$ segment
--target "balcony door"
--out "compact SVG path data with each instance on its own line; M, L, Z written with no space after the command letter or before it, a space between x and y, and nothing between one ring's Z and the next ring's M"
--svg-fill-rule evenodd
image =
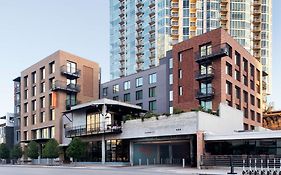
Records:
M87 116L87 123L86 128L87 132L99 132L101 127L100 116L100 114L98 113L88 113Z
M71 73L75 73L77 69L77 64L75 62L67 61L67 72Z

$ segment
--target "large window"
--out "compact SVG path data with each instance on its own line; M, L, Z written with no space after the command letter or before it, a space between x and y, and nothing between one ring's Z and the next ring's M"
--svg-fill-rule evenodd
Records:
M136 92L136 100L140 100L143 99L143 91L141 90L137 91Z
M206 45L202 45L200 48L200 55L201 57L206 56L212 54L212 45L210 44L204 44Z
M141 77L137 78L136 79L136 87L141 87L143 84L143 78Z
M42 77L40 77L42 81L43 78L44 80L46 75L45 68L46 67L42 67L41 69L40 67L40 75Z
M77 64L76 63L71 61L67 61L67 65L66 63L67 67L67 72L74 73L76 73L77 69Z
M119 91L119 85L117 84L115 85L113 85L113 94L120 92Z
M32 111L36 111L36 100L33 100L32 103Z
M226 94L231 95L232 95L232 83L231 83L227 81L226 82Z
M36 82L36 72L32 72L32 84L35 84Z
M129 90L130 88L130 81L126 81L125 83L124 81L124 90Z
M40 122L42 123L46 121L46 115L44 111L40 113Z
M108 88L106 87L107 88L103 88L103 97L106 97L108 93Z
M149 98L154 97L156 97L156 87L153 87L149 88Z
M200 103L201 107L202 107L206 110L212 110L212 101L200 101Z
M130 93L126 93L128 94L124 94L124 102L130 102Z
M54 61L50 63L49 64L49 73L51 74L55 72L55 62Z
M154 74L150 74L149 77L149 84L152 84L157 82L157 75L155 72Z
M109 162L129 162L129 145L130 145L128 140L106 140L106 161Z
M183 90L182 86L179 86L178 90L179 96L182 96L183 94Z
M154 101L149 101L149 111L155 111L157 108L156 104L156 100L152 100Z

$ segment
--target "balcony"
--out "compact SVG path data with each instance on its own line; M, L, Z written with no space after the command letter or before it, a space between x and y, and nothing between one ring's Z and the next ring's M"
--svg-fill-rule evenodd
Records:
M150 3L149 8L154 8L155 6L155 0L151 0Z
M138 16L142 16L144 13L145 12L139 11L135 14Z
M80 78L81 72L81 70L74 68L68 67L70 66L63 65L63 67L62 65L60 69L61 73L61 74L65 75L67 78L71 79L75 79Z
M177 13L172 13L171 16L173 18L179 18L179 14Z
M214 46L211 48L210 48L204 52L200 53L200 51L198 52L197 53L195 57L197 63L200 64L205 62L209 62L213 60L214 59L219 58L230 55L231 54L229 48L229 46L225 43L223 44L219 44L221 45Z
M155 15L155 11L153 11L149 14L150 18L151 18Z
M65 82L60 81L56 80L54 84L52 84L52 91L59 91L59 90L63 91L76 93L80 92L80 85L76 84L68 84Z
M172 2L171 7L177 9L179 8L179 4L177 3L173 3Z
M196 99L203 101L208 101L212 99L213 99L215 92L214 93L214 88L210 87L206 88L203 88L196 92Z
M143 6L144 5L142 1L143 0L137 0L136 7L139 8Z
M197 81L209 81L213 79L214 77L214 70L213 68L209 68L209 69L204 71L202 70L197 71L195 77Z
M65 128L65 136L69 138L74 137L86 136L104 134L118 134L122 133L122 129L121 125L105 124L107 123L104 122L100 123L84 125L69 127Z

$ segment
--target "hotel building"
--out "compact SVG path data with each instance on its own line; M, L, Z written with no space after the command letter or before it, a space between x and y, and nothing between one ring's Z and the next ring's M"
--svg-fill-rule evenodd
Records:
M62 122L62 113L74 105L75 105L99 98L100 72L99 65L96 63L60 50L56 52L21 72L20 81L14 81L16 82L20 82L20 103L16 103L16 110L20 110L20 120L21 142L27 142L34 140L40 143L43 143L51 138L55 138L60 144L62 140L62 131L63 127ZM18 84L16 84L16 88L18 88ZM20 109L17 108L20 104Z

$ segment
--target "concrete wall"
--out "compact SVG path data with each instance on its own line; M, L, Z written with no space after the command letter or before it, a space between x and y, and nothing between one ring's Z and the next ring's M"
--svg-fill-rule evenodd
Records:
M199 116L198 128L200 131L204 131L214 133L220 133L231 132L239 130L243 130L243 112L234 108L231 107L225 104L221 103L220 105L219 112L219 116L208 114L209 113L199 112L198 118Z

